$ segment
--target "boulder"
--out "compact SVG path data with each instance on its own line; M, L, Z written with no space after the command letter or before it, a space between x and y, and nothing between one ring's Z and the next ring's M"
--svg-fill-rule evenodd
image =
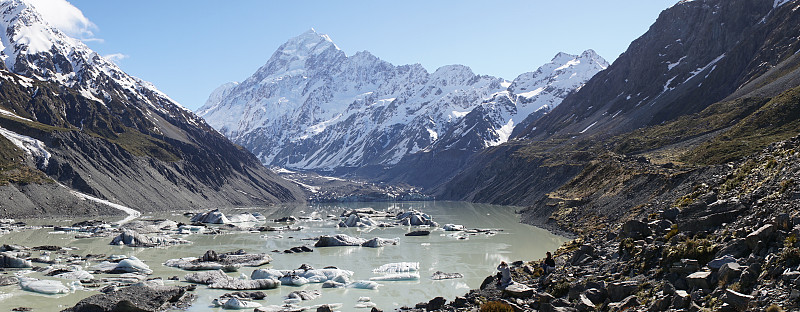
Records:
M759 241L763 241L768 242L771 238L775 231L775 226L771 224L768 224L763 226L751 233L746 236L745 241L748 247L752 250L756 249L757 245Z
M603 290L595 288L590 288L585 291L584 292L581 296L585 297L590 300L593 304L598 305L596 304L601 304L605 301L608 296L604 289Z
M711 261L707 264L708 267L713 270L717 270L721 268L723 264L730 263L734 263L737 261L736 260L733 256L729 255L725 255L723 256L715 259Z
M721 266L719 270L718 275L720 280L729 282L739 277L742 272L742 266L735 262L729 262L731 263L726 263Z
M686 291L682 290L676 290L673 299L672 303L672 307L678 309L688 309L690 306L692 302L691 297Z
M582 312L589 311L595 311L596 308L595 303L592 302L585 294L581 294L578 299L578 302L576 306L577 310Z
M792 230L793 224L792 219L788 213L782 213L778 215L777 215L775 219L775 223L779 229L784 231L788 231Z
M517 298L531 298L534 294L534 289L523 284L519 283L512 283L503 289L503 293L506 295Z
M638 299L635 295L631 295L618 302L614 302L609 304L608 306L611 311L622 311L634 308L640 305Z
M722 297L722 302L729 304L737 311L743 311L747 310L749 304L754 298L753 296L747 295L734 291L730 289L726 289L725 293Z
M187 308L195 297L192 293L188 291L188 287L168 286L153 287L141 286L131 286L91 296L83 299L74 306L61 312L100 312L123 311L165 311L173 309L183 309Z
M729 255L735 258L740 258L748 256L750 253L750 249L746 243L744 238L736 238L726 243L726 244L716 255Z
M618 302L624 299L638 291L639 285L639 281L624 281L620 282L610 283L607 288L608 295L609 299L613 302Z
M426 310L429 311L439 310L440 309L445 305L446 301L447 300L442 297L435 297L428 302L426 306Z
M366 240L359 238L352 237L344 234L336 234L338 235L331 236L327 235L319 237L318 241L315 243L315 247L324 247L347 246L359 246L365 242Z
M640 239L652 235L652 231L647 224L641 221L635 220L631 220L624 223L620 235L623 237L627 238Z
M711 284L712 286L712 272L708 271L698 271L687 276L686 279L689 285L689 287L699 289L712 289Z

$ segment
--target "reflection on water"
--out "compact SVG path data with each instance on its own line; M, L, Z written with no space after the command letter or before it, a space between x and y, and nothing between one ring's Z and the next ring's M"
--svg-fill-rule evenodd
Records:
M151 277L163 277L167 285L184 285L184 282L165 280L173 276L182 277L186 272L161 265L166 259L202 255L206 250L213 249L222 252L243 249L249 252L269 252L275 261L261 268L294 269L305 263L317 268L331 266L354 271L354 280L365 280L375 276L372 270L386 263L399 262L420 262L420 279L416 281L381 282L382 286L377 290L347 289L322 289L321 297L300 305L314 305L332 303L343 303L342 311L353 311L359 297L370 297L380 309L389 310L429 300L439 295L451 300L472 288L477 288L486 276L492 274L500 261L530 260L543 258L546 251L554 250L566 240L538 228L520 224L512 207L456 202L404 202L400 203L357 203L286 206L251 209L261 212L270 220L286 216L319 216L338 215L346 209L370 207L380 210L398 211L416 209L429 214L441 225L448 223L461 224L468 228L499 229L496 235L455 233L435 230L428 236L405 237L405 233L416 230L412 227L356 229L337 229L335 221L301 221L295 224L305 227L302 231L243 233L216 235L195 234L183 237L194 244L151 249L108 245L112 238L75 239L73 234L50 234L47 229L25 231L1 236L2 243L30 246L53 245L79 247L75 254L120 254L135 256L144 261L155 271ZM78 291L59 298L22 291L16 285L0 287L0 308L8 309L21 306L33 307L35 311L58 311L98 292L94 291ZM399 238L398 245L379 248L345 247L315 248L313 253L287 254L271 252L303 245L313 246L315 241L308 238L339 233L369 239L375 237L390 239ZM320 284L309 284L299 287L284 286L267 292L267 300L257 301L265 305L280 305L289 291L321 289ZM209 311L210 301L227 291L207 289L201 285L196 292L199 298L189 311ZM435 271L463 273L464 279L432 280L431 276ZM160 213L142 218L167 218L186 223L188 219L179 213ZM256 268L244 268L230 276L249 275ZM52 224L53 220L29 220L29 223ZM464 235L469 239L458 239Z

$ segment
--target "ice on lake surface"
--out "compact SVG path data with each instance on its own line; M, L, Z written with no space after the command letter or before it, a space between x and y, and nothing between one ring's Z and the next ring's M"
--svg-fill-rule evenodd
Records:
M75 239L75 233L53 231L47 228L10 233L0 236L2 243L29 246L52 245L78 247L69 253L80 255L97 254L133 256L146 263L153 272L148 278L163 278L165 285L187 285L182 276L190 272L162 265L166 260L185 257L200 257L208 250L226 252L241 249L251 253L268 253L273 259L272 263L258 267L243 267L227 274L233 277L248 276L257 269L293 270L305 264L318 269L331 266L354 272L351 281L379 280L377 289L341 288L323 288L317 283L266 290L267 299L255 301L265 306L282 305L291 292L301 290L319 290L321 297L297 303L302 306L314 306L322 304L341 304L340 311L355 311L361 297L368 297L379 309L390 310L427 301L439 295L450 300L480 286L485 277L494 273L500 261L531 260L543 258L546 251L556 250L566 239L537 228L519 223L514 207L456 202L406 202L401 203L347 203L222 210L232 215L246 211L262 213L269 220L264 224L276 227L288 225L270 221L291 215L299 218L291 227L303 227L301 231L267 232L234 232L214 235L204 234L190 234L181 237L193 243L162 248L138 248L108 245L113 237ZM345 210L367 207L398 212L415 209L427 214L440 224L459 224L468 229L497 229L497 231L471 233L413 226L347 228L338 228L339 216ZM98 293L97 288L77 289L67 294L47 295L22 290L19 285L0 286L0 308L7 310L16 307L32 307L36 311L59 311L73 305L81 299ZM360 247L314 247L314 236L344 234L365 239L398 239L398 244L378 248ZM223 311L212 307L212 301L228 291L208 288L199 284L195 293L199 296L189 311ZM189 224L189 219L180 212L175 213L143 214L142 218L158 219L165 218ZM431 277L437 271L463 274L463 278L435 280ZM69 225L79 221L23 220L31 224ZM411 271L419 274L419 278L382 278L389 274ZM287 254L282 251L299 246L310 246L314 251ZM421 229L430 230L432 234L425 236L403 236L409 232ZM33 271L27 277L57 280ZM89 270L98 263L86 263L84 269ZM100 273L96 279L114 276ZM167 280L174 276L181 277L180 281ZM37 262L34 266L46 266Z

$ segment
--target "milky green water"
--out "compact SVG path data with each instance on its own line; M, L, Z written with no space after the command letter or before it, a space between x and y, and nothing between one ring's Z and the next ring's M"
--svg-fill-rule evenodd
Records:
M410 202L406 203L351 203L335 205L311 205L253 209L246 211L259 211L271 219L290 215L301 216L313 213L323 217L329 214L339 215L344 209L372 207L377 210L392 209L401 210L416 209L429 214L441 225L448 223L461 224L469 228L490 228L503 230L494 235L478 234L470 235L434 229L430 236L406 237L404 233L421 229L416 227L375 228L369 229L336 229L336 221L302 221L295 224L304 227L303 231L250 233L237 233L217 235L196 234L183 237L194 244L163 248L136 248L109 245L111 238L74 239L74 233L58 234L47 228L0 235L0 243L29 246L50 245L77 247L73 254L117 254L135 256L147 263L154 272L150 277L164 277L166 285L187 285L182 281L165 280L172 276L183 277L187 272L161 265L167 259L202 255L207 250L212 249L221 252L243 249L249 252L269 253L275 260L260 268L294 269L305 263L317 268L331 266L354 271L353 280L366 280L377 275L371 271L384 264L396 262L420 262L420 279L413 281L386 281L376 290L354 289L322 289L320 284L308 284L300 287L282 286L277 289L264 291L268 296L266 300L256 301L264 305L282 305L287 293L297 290L321 290L322 297L302 302L301 306L339 303L342 311L370 311L355 307L360 297L369 297L377 307L386 311L427 301L438 295L450 300L480 286L485 277L494 273L497 265L501 261L530 260L543 258L546 251L554 250L567 240L541 229L519 223L513 207L456 202ZM19 306L32 307L36 311L57 311L72 306L81 299L99 293L93 290L78 290L68 295L44 295L21 290L18 285L0 286L0 311L6 311ZM378 248L354 247L337 247L315 248L313 253L287 254L271 252L302 245L313 246L315 241L302 239L322 235L339 233L366 238L399 238L399 244ZM199 285L195 292L199 297L188 311L223 311L210 306L211 301L227 291L207 289L205 285ZM431 275L437 271L464 274L464 279L432 280ZM189 222L181 213L163 213L155 215L145 215L141 218L166 218L181 222ZM31 224L70 224L79 220L24 220ZM229 275L237 277L242 273L248 276L255 268L243 268ZM237 213L242 211L232 210L225 213ZM96 275L97 278L111 275Z

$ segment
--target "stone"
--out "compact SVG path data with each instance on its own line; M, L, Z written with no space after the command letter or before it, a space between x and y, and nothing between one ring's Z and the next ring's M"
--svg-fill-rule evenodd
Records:
M503 289L503 293L506 295L517 298L531 298L534 294L534 289L523 284L519 283L512 283Z
M620 282L610 283L607 288L609 299L613 302L618 302L633 294L638 291L639 286L639 282L635 281L626 281Z
M413 231L405 234L405 236L426 236L430 235L430 231L424 230L420 230L416 231Z
M435 297L435 298L429 301L426 306L426 310L429 311L439 310L440 309L445 305L446 301L447 300L442 297Z
M608 306L610 311L623 311L639 306L640 302L639 304L638 298L634 295L630 295L619 302L610 303Z
M736 260L733 256L729 255L725 255L723 256L710 261L707 265L710 269L715 270L716 270L720 269L722 265L733 262L735 264Z
M775 219L775 223L779 229L784 231L788 231L792 230L793 224L792 219L788 213L782 213L777 215Z
M674 222L678 216L680 212L681 211L677 208L673 207L662 211L660 211L660 217L664 219L669 220Z
M754 231L746 236L745 241L749 248L752 250L756 249L757 245L759 241L765 241L765 242L770 240L775 231L775 226L771 224L767 224Z
M693 273L686 277L688 283L690 288L705 289L711 289L711 282L712 272L708 271L700 271Z
M750 301L754 299L754 296L747 295L734 291L730 289L726 289L725 293L722 297L722 301L731 305L735 310L739 311L743 311L747 310Z
M682 309L688 309L692 302L691 297L686 291L682 290L676 290L674 296L673 300L672 305L673 308Z
M740 258L745 257L749 255L751 250L746 243L744 238L736 238L726 243L724 247L716 254L721 255L729 255L735 258Z
M592 302L585 294L581 294L578 299L578 302L576 306L577 310L582 312L589 311L595 311L596 308L595 303Z
M61 312L100 312L123 311L164 311L174 309L183 309L187 308L195 297L195 295L189 292L187 287L169 286L152 287L142 286L131 286L91 296L83 299L74 306Z
M641 221L635 220L630 220L623 224L621 232L621 236L627 238L640 239L651 235L652 231L647 224Z
M333 312L329 305L322 305L318 307L317 306L316 312Z
M604 289L603 290L595 288L590 288L585 291L582 295L583 296L590 300L593 304L598 305L596 304L601 304L605 301L608 296Z

